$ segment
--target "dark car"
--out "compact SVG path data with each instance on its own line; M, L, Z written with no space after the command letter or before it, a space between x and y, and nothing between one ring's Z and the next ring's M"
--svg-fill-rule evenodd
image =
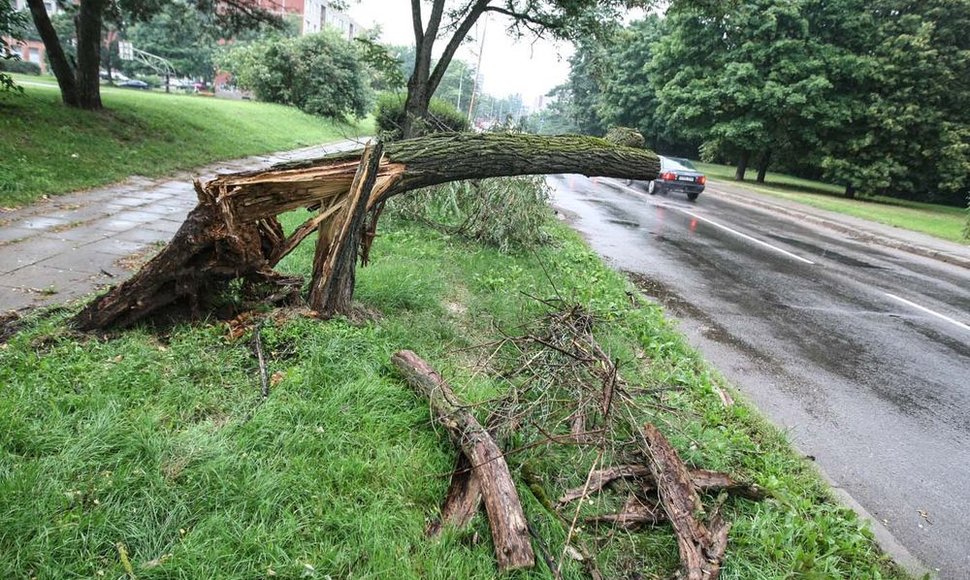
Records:
M151 87L145 82L140 80L132 79L133 80L128 80L118 84L117 87L137 89L142 90L147 90Z
M649 194L654 195L658 193L666 194L670 192L682 192L686 194L688 199L693 201L704 191L706 183L706 176L695 168L688 159L659 156L661 164L660 173L656 179L647 183L647 190Z

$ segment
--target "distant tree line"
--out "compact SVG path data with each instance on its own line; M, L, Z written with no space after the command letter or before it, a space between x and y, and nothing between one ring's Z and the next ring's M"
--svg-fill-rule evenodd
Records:
M647 145L660 151L734 163L740 180L753 168L762 182L769 167L845 186L845 195L876 194L965 206L970 182L970 0L738 0L727 4L675 2L663 17L652 14L599 39L578 43L568 82L554 91L555 102L540 120L544 133L569 130L602 135L610 125L637 127L646 137Z

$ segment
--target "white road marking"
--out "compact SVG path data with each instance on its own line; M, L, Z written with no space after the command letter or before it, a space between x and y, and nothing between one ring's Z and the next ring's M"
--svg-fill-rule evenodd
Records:
M738 231L714 221L683 209L674 207L674 208L694 218L705 222L745 239L809 265L813 265L816 263L783 249Z
M890 293L883 292L886 296L909 306L916 309L941 319L957 326L967 331L970 331L970 326L947 316L934 311L913 302Z
M694 218L702 221L740 237L809 265L815 265L815 262L809 260L783 249L714 221L696 214L680 207L674 205L658 204L668 208L680 211ZM629 191L642 195L643 192L638 191L614 180L615 184Z

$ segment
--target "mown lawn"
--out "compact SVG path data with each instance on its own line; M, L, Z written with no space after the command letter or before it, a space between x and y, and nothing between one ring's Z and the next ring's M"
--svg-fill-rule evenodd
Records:
M357 125L339 124L305 114L294 108L269 104L103 87L105 109L96 113L69 109L61 105L56 87L43 78L14 75L19 82L50 84L45 87L25 84L25 94L0 97L0 207L27 204L43 195L54 195L122 180L131 175L158 176L177 170L193 168L216 161L319 144L372 133L371 121Z
M757 184L751 178L742 184L749 189L805 204L812 207L853 216L900 228L923 233L954 242L970 244L970 240L963 236L966 221L967 209L879 196L845 199L842 195L843 191L841 187L778 173L767 172L765 184ZM733 182L735 167L695 162L698 169L715 179Z
M722 579L901 577L877 551L869 533L851 512L836 505L812 467L744 402L726 408L714 389L724 381L693 352L657 306L643 299L624 277L606 267L570 230L551 224L552 242L534 254L507 255L390 218L374 245L371 266L359 270L357 300L381 315L367 323L322 322L294 313L285 319L266 318L261 331L273 384L269 398L262 403L251 332L231 340L225 324L215 321L166 329L137 328L105 340L73 336L62 327L67 311L40 315L0 350L0 578L123 577L127 572L139 578L347 578L492 578L496 573L487 520L479 514L469 530L449 530L438 541L425 538L423 529L443 498L456 452L441 428L432 424L427 402L414 395L388 364L392 352L412 348L441 371L465 400L481 403L502 392L504 382L473 368L481 353L468 347L492 341L545 310L537 298L560 296L586 306L596 317L595 335L621 363L621 373L634 385L662 392L639 395L644 411L633 420L657 422L691 464L729 471L765 486L775 497L760 504L730 497L721 510L734 524ZM568 579L585 577L581 564L563 553L568 526L551 515L521 477L525 466L539 475L541 492L553 498L582 482L596 454L581 446L539 446L508 455L529 519ZM677 567L677 546L668 527L631 533L581 525L577 536L596 551L606 577L668 577ZM286 270L306 273L312 261L312 245L304 245L281 265ZM513 574L516 578L551 577L541 560L533 571ZM607 509L597 498L583 510ZM290 228L304 216L290 215Z

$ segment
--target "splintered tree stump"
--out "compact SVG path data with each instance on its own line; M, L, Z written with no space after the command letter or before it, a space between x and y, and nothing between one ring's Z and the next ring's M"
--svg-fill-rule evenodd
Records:
M405 350L392 355L392 362L414 390L428 399L437 421L447 430L451 439L468 459L472 476L478 480L489 521L498 567L502 571L534 567L535 558L529 537L528 525L510 472L501 450L481 424L467 410L440 375L415 353Z
M337 214L329 225L320 224L313 269L310 297L310 306L326 319L339 313L350 311L355 282L355 266L358 254L358 247L362 240L369 198L377 178L383 146L379 143L365 147L354 179L351 185L347 201L341 213Z
M689 580L713 580L718 577L727 544L729 525L715 514L707 524L700 519L704 511L688 470L676 451L654 425L648 423L642 427L642 448L647 458L648 466L654 478L662 507L676 534L682 567L679 577Z
M267 170L221 175L203 184L196 181L198 203L166 248L130 279L89 303L73 320L74 327L87 331L129 326L168 307L180 307L194 314L204 314L232 280L240 278L250 283L293 288L294 280L273 272L273 267L315 231L332 243L319 248L311 294L314 309L326 317L349 312L357 255L366 256L379 212L387 198L420 188L459 180L518 175L571 173L627 179L654 179L659 171L659 158L650 151L614 145L600 138L577 136L470 134L434 135L391 143L363 150L277 165ZM312 208L319 212L286 237L276 216L300 208ZM371 222L362 227L364 211L371 211Z

